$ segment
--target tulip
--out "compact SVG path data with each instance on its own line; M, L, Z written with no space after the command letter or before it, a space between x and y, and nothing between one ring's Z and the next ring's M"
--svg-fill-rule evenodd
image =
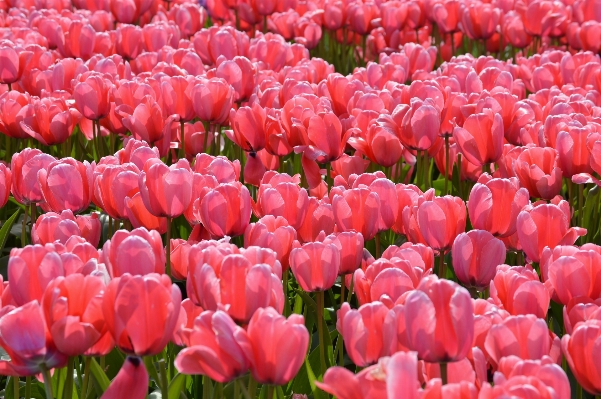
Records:
M595 320L590 320L575 327L571 335L563 335L561 342L562 350L570 367L578 382L585 390L593 395L597 395L601 394L601 370L597 365L597 355L596 348L598 347L601 336L601 321Z
M160 234L154 230L149 231L142 227L131 231L123 230L116 231L111 239L106 241L103 246L102 258L112 278L119 277L127 273L133 275L147 275L153 273L163 274L165 271L165 255Z
M151 8L152 4L151 0L116 0L110 2L110 10L117 21L126 24L134 24L139 18L139 17Z
M246 324L258 309L273 306L281 312L284 304L282 283L279 276L274 274L272 266L262 263L254 263L240 254L233 254L224 257L216 271L209 263L190 265L188 277L188 281L190 296L198 302L204 309L213 311L224 310L235 320Z
M339 275L343 275L352 273L361 266L363 256L364 242L363 236L359 232L350 231L328 235L325 239L323 243L334 243L338 248L340 252L340 262Z
M218 78L202 79L193 88L191 94L192 103L197 117L202 121L209 122L220 125L225 123L228 119L233 102L234 94L234 90L225 80Z
M516 233L516 221L519 213L529 202L529 196L528 191L524 188L520 188L519 181L515 178L504 179L492 178L487 174L483 174L471 190L467 205L469 217L473 227L476 229L485 230L498 237L506 237Z
M236 110L232 109L230 112L230 123L233 130L225 132L230 139L245 151L250 152L258 152L266 146L267 132L265 131L267 114L265 109L261 107L258 103L253 103L249 106L241 107Z
M119 165L111 165L103 169L95 178L95 196L103 210L111 217L118 220L128 219L125 201L125 197L132 197L139 191L138 178L140 171L133 163Z
M132 276L127 273L112 280L107 287L103 298L102 309L107 327L118 348L128 354L139 356L151 356L160 353L171 339L176 328L181 305L181 292L175 284L171 285L171 280L167 275L151 274L143 276Z
M101 338L105 326L102 311L102 297L104 286L103 280L95 276L85 276L77 273L64 277L59 277L53 280L47 287L43 295L42 306L51 336L58 350L68 356L75 356L82 355Z
M305 243L302 247L293 249L290 253L290 266L293 273L302 289L307 292L320 291L325 291L332 287L338 275L340 264L340 249L334 244L326 244L319 242Z
M530 359L534 360L541 359L545 356L550 356L554 361L558 362L561 355L559 339L548 329L545 320L538 318L534 315L521 315L517 316L510 316L498 324L493 325L490 329L486 337L485 344L485 348L488 354L489 361L495 370L498 366L500 361L503 357L514 355L519 357L525 360Z
M599 309L601 306L601 300L599 299L594 300L584 297L575 297L563 308L563 316L565 332L571 335L575 327L580 323L592 319L601 320L601 312Z
M100 239L101 231L101 224L97 214L83 215L74 216L71 211L66 210L58 214L53 212L49 212L39 216L31 230L32 243L44 245L58 241L62 244L66 244L67 240L73 236L80 236L95 247L97 247Z
M505 262L505 257L506 253L505 246L502 241L496 238L490 233L484 230L472 230L466 233L462 233L457 236L452 246L453 262L453 268L458 279L462 284L480 289L484 289L488 287L495 274L497 267Z
M337 328L344 340L346 350L353 363L360 367L364 367L377 362L380 357L392 355L396 350L396 325L395 314L380 302L373 302L369 304L362 305L358 310L352 310L349 304L345 302L338 311Z
M42 195L45 202L52 211L59 213L65 210L70 210L75 213L77 213L88 208L92 198L93 188L93 166L86 161L80 162L72 158L63 158L63 159L52 162L45 168L38 171L38 180Z
M390 167L398 162L402 155L404 149L395 131L383 125L376 123L372 123L367 129L364 135L358 136L353 136L349 138L348 143L357 150L363 153L373 162L385 167Z
M110 110L110 91L112 84L105 78L99 75L93 73L88 75L80 75L80 80L75 86L73 92L73 97L77 110L86 118L93 121L97 121L107 116Z
M410 348L416 350L420 359L429 362L449 362L458 361L465 358L473 343L474 331L474 324L473 305L468 291L449 280L439 279L435 276L430 276L423 279L416 290L410 293L405 300L405 310L407 338L407 342Z
M380 216L380 199L378 195L366 188L354 188L335 195L332 200L332 207L337 227L343 231L349 231L353 230L361 233L366 241L373 239L378 231L378 224Z
M461 14L461 3L455 0L451 0L440 3L434 3L432 11L432 16L440 31L445 34L452 33L458 30L458 25Z
M519 178L521 185L527 189L531 197L536 198L540 198L549 200L556 196L560 192L562 183L562 171L557 165L557 152L555 149L548 147L543 148L539 147L528 147L519 155L514 163L514 170L517 177Z
M471 4L462 9L461 18L461 23L468 37L473 40L486 40L492 37L498 25L501 15L501 10L489 4L484 4L481 6L476 6L475 4Z
M407 242L399 247L392 245L387 248L382 254L382 258L391 260L395 257L409 261L412 266L421 269L423 273L433 269L434 261L434 253L432 249L426 245Z
M411 105L409 109L401 105L396 107L392 115L399 126L399 138L404 146L414 150L426 150L430 148L438 137L440 128L440 113L433 101L429 100L423 101L416 98L411 100Z
M144 204L142 197L140 193L136 193L133 197L125 197L124 201L125 203L127 218L132 224L134 228L144 227L148 230L155 230L162 234L164 234L167 230L167 222L166 218L155 216L149 212Z
M29 95L25 93L20 93L14 90L0 94L0 131L10 137L17 138L28 138L30 137L24 130L21 123L26 118L31 118L33 109L29 106L31 99Z
M133 108L127 105L120 105L114 110L122 119L123 126L132 133L135 138L149 143L155 145L166 137L165 131L170 125L171 118L166 121L162 110L158 103L154 101L153 97L147 95Z
M497 161L502 155L503 151L504 137L503 121L499 113L495 114L489 109L482 113L470 115L465 121L462 127L454 127L453 135L462 153L469 162L479 166L486 165Z
M314 197L309 197L309 202L304 220L301 226L297 231L299 241L304 242L308 242L315 241L317 237L322 231L326 234L330 234L334 232L335 226L334 216L331 204L324 201L321 201Z
M4 206L8 201L11 192L12 178L12 174L10 169L4 163L0 163L0 208Z
M558 245L572 245L578 237L586 234L586 229L575 227L570 228L570 209L569 204L562 199L557 205L553 203L549 204L540 204L533 206L528 206L522 210L518 216L516 225L519 241L522 246L524 251L530 260L538 263L541 259L541 255L545 247L553 248Z
M141 27L129 24L120 26L116 31L115 47L116 53L129 60L133 60L136 59L143 49L142 34Z
M22 72L23 74L27 62L27 58L32 56L31 52L22 50L18 52L15 48L4 46L0 48L0 83L9 85L9 92L11 89L11 84L16 82L21 78Z
M211 190L201 199L199 206L199 216L204 226L213 237L238 236L243 234L249 224L251 213L251 200L249 190L239 182L222 184ZM198 199L195 204L199 202Z
M80 117L77 111L69 108L66 102L62 99L46 98L34 99L30 105L31 109L31 117L25 117L21 122L21 127L25 133L47 146L51 145L64 143L71 135Z
M464 203L459 197L447 196L442 197L435 197L431 200L423 201L416 207L417 221L420 233L422 234L425 241L432 249L445 253L450 249L456 237L461 233L465 231L466 219L466 208Z
M248 343L241 343L241 347L250 363L251 372L254 379L260 384L281 385L288 383L296 374L305 360L309 341L309 334L304 324L304 316L293 314L287 319L272 308L257 309L247 327Z
M490 297L494 303L507 311L512 315L525 315L532 314L539 318L545 318L549 307L550 301L549 293L543 284L541 283L537 274L530 265L525 267L519 266L511 267L507 265L501 265L497 267L496 274L490 285Z
M566 306L574 298L588 298L595 300L601 296L601 260L601 253L591 250L586 250L582 249L569 256L561 256L548 265L548 279L547 283L550 289L553 293L554 300Z
M116 376L101 397L101 399L117 399L125 396L130 399L143 399L147 396L149 377L143 361L138 357L128 356Z
M568 128L570 129L560 131L557 136L556 141L556 148L558 155L558 165L561 169L564 176L570 178L576 174L583 173L592 173L592 169L590 165L590 151L587 147L587 139L590 134L590 130L582 128Z
M257 68L247 57L237 56L231 60L227 60L219 63L215 71L216 77L226 80L231 85L235 92L234 95L234 100L237 102L247 101L254 92L256 85Z
M180 373L206 375L213 380L223 383L228 382L247 372L250 366L249 361L246 357L242 348L249 345L247 334L241 327L237 326L227 313L220 311L204 311L195 319L190 333L183 343L187 347L179 352L174 362L175 366Z
M14 376L33 376L40 373L44 374L45 378L50 378L48 369L65 367L67 363L67 356L57 350L47 326L42 308L37 301L31 301L7 313L0 318L0 345L9 357L10 361L4 359L0 361L0 374Z
M283 270L287 270L289 266L289 257L293 242L296 238L296 232L283 217L278 216L277 218L271 215L267 215L262 218L256 223L251 223L246 229L244 236L244 246L247 248L252 245L272 249L277 255L277 259L281 262Z
M292 227L296 229L300 228L307 214L307 210L309 199L306 189L300 187L291 181L270 181L269 185L262 183L258 194L258 198L257 202L260 203L261 215L267 215L280 216L285 218Z

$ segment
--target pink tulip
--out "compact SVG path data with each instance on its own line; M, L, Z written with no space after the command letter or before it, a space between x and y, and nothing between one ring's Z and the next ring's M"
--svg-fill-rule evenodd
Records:
M14 90L0 94L0 131L10 137L19 138L26 138L30 137L23 129L21 122L28 118L32 117L33 108L29 106L31 99L29 95L25 93L20 93Z
M116 231L111 239L106 241L103 246L102 257L111 277L119 277L127 273L133 275L147 275L153 273L163 274L165 271L165 255L160 234L154 230L149 231L142 227L131 231L123 230Z
M346 350L353 363L360 367L364 367L377 362L380 357L392 355L396 350L396 325L395 314L380 302L373 302L369 304L362 305L358 310L351 309L349 304L345 302L338 312L337 328L344 340Z
M283 217L275 217L271 215L267 215L262 218L256 223L251 223L246 229L244 236L244 246L248 247L252 245L271 249L277 254L277 258L282 265L282 268L286 271L289 266L289 257L293 242L296 238L296 232Z
M366 188L354 188L335 195L332 200L332 207L337 227L343 231L349 231L354 230L361 233L365 240L371 240L378 231L378 224L380 216L380 199L378 195Z
M153 145L157 144L166 137L165 133L170 124L169 122L174 118L165 120L165 116L158 103L150 96L146 96L133 108L127 105L119 105L115 110L116 114L120 116L124 127L131 132L136 139L143 140Z
M482 174L470 192L469 199L467 205L470 220L474 228L488 231L494 235L500 237L506 237L516 233L516 221L519 213L529 202L529 195L526 189L520 188L519 181L515 178L503 179L492 178L487 174Z
M224 124L228 119L232 106L234 94L233 88L224 80L219 78L214 78L207 80L202 78L200 83L196 84L192 90L191 95L192 103L196 114L201 121L209 122L217 124Z
M450 249L456 237L461 233L465 231L466 219L466 208L464 203L459 197L445 196L443 197L435 197L431 200L424 201L414 208L414 213L416 213L419 230L427 244L435 250L445 253Z
M527 147L516 159L513 166L516 176L519 178L521 185L527 189L531 197L550 200L560 192L562 183L562 171L557 165L557 151L550 147Z
M585 297L575 297L563 308L563 316L565 332L571 335L575 327L580 323L592 319L601 320L601 312L599 309L601 306L601 299L592 300Z
M233 183L221 184L207 193L198 204L198 200L194 203L199 205L199 216L204 226L212 236L218 237L222 237L226 235L233 236L238 236L243 234L249 224L251 213L251 200L249 190L239 182Z
M95 184L95 197L98 201L98 205L111 217L118 220L128 219L125 201L125 197L133 197L139 190L138 181L139 169L132 163L117 165L111 165L99 171L100 168L95 169L97 173L94 180Z
M433 101L429 100L424 101L417 99L412 99L410 107L397 106L392 115L399 126L399 137L403 145L414 150L427 150L432 146L438 137L440 128L440 113Z
M129 24L135 23L141 15L150 9L152 5L152 1L148 0L115 0L110 2L110 9L113 15L118 22Z
M188 206L191 200L192 190L192 176L189 164L186 160L180 160L174 165L168 166L160 162L156 162L150 165L147 163L144 170L139 176L139 186L142 199L149 212L158 217L163 217L174 218L182 215Z
M147 395L149 378L148 373L141 358L128 356L123 365L109 386L100 398L103 399L117 399L125 396L130 399L144 399Z
M315 241L317 237L322 231L326 234L330 234L334 232L335 226L334 216L331 204L323 200L321 201L314 197L309 197L306 215L301 226L297 231L297 237L300 242L308 242Z
M480 289L484 289L489 286L490 282L495 275L497 267L505 262L506 251L505 246L502 241L496 238L490 233L484 230L472 230L468 232L459 234L455 239L452 248L453 264L453 268L458 279L462 284Z
M591 250L580 249L572 255L568 256L561 256L548 265L548 280L546 283L553 294L554 300L566 306L573 298L588 298L595 300L601 296L601 253Z
M473 114L467 117L462 128L454 127L453 135L462 153L470 163L480 166L496 162L502 155L503 151L504 137L503 120L499 114L495 114L490 110L485 110L484 113Z
M157 217L149 212L144 203L140 193L136 193L133 197L125 197L124 201L125 203L125 208L128 220L131 222L134 228L144 227L148 230L155 230L162 234L166 233L167 227L167 222L165 217Z
M587 147L587 139L591 133L589 129L573 127L559 132L556 139L556 148L558 155L558 165L561 169L564 176L570 178L576 174L583 173L592 173L592 169L590 165L590 151Z
M11 194L12 176L11 170L4 163L0 163L0 208L4 206L8 201L10 194Z
M474 329L473 305L468 291L453 282L432 276L428 276L422 280L417 289L408 295L404 304L406 321L407 341L409 347L416 350L420 359L429 362L440 362L457 361L465 358L473 343Z
M220 311L204 311L194 321L192 329L183 343L186 348L179 352L174 362L175 366L180 373L206 375L217 382L226 383L247 372L250 366L249 361L244 354L243 347L249 345L247 334L241 327L237 326L227 313Z
M302 247L293 249L290 253L290 267L299 284L303 290L307 292L320 291L325 291L332 287L338 275L340 264L340 249L334 244L326 244L319 242L305 243Z
M98 74L92 74L82 75L78 78L79 82L75 86L73 92L73 96L77 110L87 119L96 121L108 115L110 110L110 91L112 84L105 78Z
M64 143L71 135L80 118L79 113L73 109L71 109L63 99L47 98L33 100L28 107L31 107L31 117L25 117L20 123L24 132L46 146Z
M10 84L14 83L20 79L22 74L24 71L28 58L32 56L32 53L28 51L17 51L14 47L4 46L0 48L0 83L5 84Z
M336 245L340 252L340 262L339 275L343 275L352 273L361 266L363 256L364 242L363 236L359 233L352 231L347 232L337 233L327 236L324 240L324 244L331 243Z
M83 215L74 216L70 210L65 210L59 214L50 212L40 215L31 229L32 243L44 245L58 241L62 244L66 244L67 240L73 236L80 236L95 247L97 247L100 239L101 231L101 224L97 214Z
M171 285L171 280L167 275L151 274L143 276L132 276L127 273L112 280L107 287L103 299L102 308L107 327L119 349L126 353L141 356L151 356L160 353L171 339L176 328L181 305L181 292L175 284Z
M601 371L597 365L596 349L599 345L601 334L601 321L595 320L590 320L575 327L571 335L563 335L561 342L562 350L570 367L578 382L586 391L594 395L601 394Z
M545 285L541 283L537 274L530 265L525 267L519 266L511 267L507 265L501 265L497 267L496 274L490 285L490 297L494 303L504 309L512 315L525 315L532 314L539 318L545 318L550 304L550 297Z
M10 357L10 361L6 360L0 360L0 373L4 375L19 376L33 376L40 373L43 369L58 368L66 366L68 357L57 350L45 320L42 308L37 301L31 301L7 313L0 318L0 345Z
M63 158L63 159L52 162L45 168L38 171L38 179L44 201L52 211L59 213L65 210L70 210L75 213L77 213L88 208L92 198L93 188L93 172L94 164L90 165L86 160L82 163L72 158Z
M303 316L294 314L287 319L272 308L257 309L247 327L248 343L240 343L246 357L250 362L251 373L254 379L261 384L282 385L288 383L297 373L304 361L308 349L309 335L304 323Z

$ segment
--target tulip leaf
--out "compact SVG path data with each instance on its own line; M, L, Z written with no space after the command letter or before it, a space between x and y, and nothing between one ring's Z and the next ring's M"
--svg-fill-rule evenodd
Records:
M15 221L18 217L21 211L19 207L15 212L2 226L0 229L0 254L3 250L9 233Z
M297 293L303 300L311 309L312 312L317 312L317 305L316 303L310 295L304 291L299 289L300 290L296 290Z
M177 398L180 396L180 392L183 390L185 382L186 382L186 375L179 373L178 372L169 384L168 391L168 393L170 398Z
M98 363L94 358L91 358L90 369L95 381L102 392L106 391L110 384L110 380L109 379Z

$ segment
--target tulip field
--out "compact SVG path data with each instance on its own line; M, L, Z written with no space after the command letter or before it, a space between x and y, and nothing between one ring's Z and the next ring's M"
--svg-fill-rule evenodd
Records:
M0 399L601 399L601 0L0 0Z

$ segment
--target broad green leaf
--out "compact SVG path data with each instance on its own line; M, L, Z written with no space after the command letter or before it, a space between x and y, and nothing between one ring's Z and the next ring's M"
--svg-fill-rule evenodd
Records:
M0 254L3 250L9 233L15 221L18 217L21 211L19 207L15 212L2 226L0 229Z
M106 391L110 384L110 380L109 379L96 360L96 359L92 358L90 364L90 369L95 381L99 387L102 392Z
M169 394L169 398L179 398L180 393L183 389L186 381L186 375L178 373L177 373L173 379L169 384L168 392Z

